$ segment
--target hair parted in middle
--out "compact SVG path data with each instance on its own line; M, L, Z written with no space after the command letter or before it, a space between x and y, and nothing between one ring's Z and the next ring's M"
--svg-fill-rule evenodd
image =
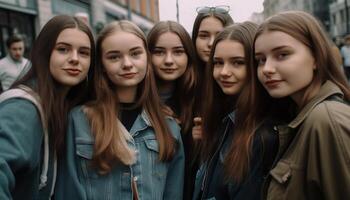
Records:
M194 94L197 88L197 62L195 58L196 53L189 34L182 25L176 22L172 21L162 21L155 24L148 34L147 38L149 50L152 53L159 38L163 34L168 32L175 33L180 39L184 48L188 58L188 62L186 70L183 75L176 80L176 85L174 97L175 97L180 111L179 115L179 120L181 121L182 133L189 133L192 127L193 115L195 99L195 95ZM159 79L156 75L156 80Z
M101 173L106 173L110 171L113 166L119 161L125 164L129 164L134 160L132 150L126 144L126 139L119 130L116 122L119 115L119 101L115 91L117 87L108 77L104 69L102 61L102 43L108 37L119 32L124 32L133 34L143 41L145 51L147 52L147 68L145 78L138 84L136 99L136 106L141 106L148 116L151 124L155 132L156 138L159 144L159 159L162 161L167 161L171 159L174 154L176 146L175 140L172 136L165 120L162 110L162 105L159 98L152 69L150 66L150 55L147 50L147 44L145 35L139 27L130 21L124 20L109 23L100 33L97 39L96 51L97 53L96 71L94 75L94 100L86 104L85 111L88 117L95 139L94 150L93 165L98 168Z
M256 128L261 121L258 111L260 104L256 104L255 99L260 98L263 88L258 88L257 81L254 71L257 69L254 67L253 46L254 38L258 25L252 22L242 22L226 27L223 31L218 34L214 41L205 74L205 80L206 101L202 104L203 127L203 145L202 156L205 161L211 158L217 146L218 141L221 136L217 134L218 128L223 118L229 113L235 110L235 124L233 138L224 162L225 169L225 173L228 179L232 179L238 182L242 181L246 174L248 173L251 148ZM213 59L216 47L219 42L224 42L231 41L239 42L244 48L244 57L247 73L246 81L240 93L234 96L229 96L224 93L213 77L214 64Z

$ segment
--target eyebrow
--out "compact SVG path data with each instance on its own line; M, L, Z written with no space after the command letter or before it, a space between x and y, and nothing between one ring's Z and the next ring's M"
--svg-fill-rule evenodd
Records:
M271 49L272 52L280 50L285 48L289 48L289 46L283 45L282 46L278 46L273 48L274 49ZM255 56L263 54L261 52L257 52L256 51Z
M55 46L60 45L72 46L72 44L64 42L59 42L55 44ZM85 46L80 47L86 49L91 49L91 47Z

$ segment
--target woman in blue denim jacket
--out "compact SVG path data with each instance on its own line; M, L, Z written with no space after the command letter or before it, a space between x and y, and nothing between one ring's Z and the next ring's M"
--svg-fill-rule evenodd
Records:
M149 64L150 60L145 37L142 31L135 25L128 21L118 21L107 25L101 32L97 41L97 70L94 75L94 100L81 107L75 108L70 114L67 144L67 150L65 159L61 161L55 193L55 199L142 199L146 200L175 199L182 199L182 195L184 176L184 154L179 127L174 119L164 117L154 80L152 69Z
M266 120L259 117L265 108L251 112L251 108L259 108L259 104L252 104L254 98L260 97L256 82L257 79L253 72L255 68L253 64L253 40L257 25L250 22L246 22L227 27L221 32L217 36L214 41L205 75L207 96L206 102L203 106L203 140L202 156L204 162L197 174L193 198L194 200L205 199L228 200L226 199L244 200L254 200L259 199L263 179L272 163L276 148L277 135L274 135L272 125Z

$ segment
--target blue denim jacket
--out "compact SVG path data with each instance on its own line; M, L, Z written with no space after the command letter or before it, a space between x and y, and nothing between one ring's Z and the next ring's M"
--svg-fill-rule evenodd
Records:
M139 115L135 121L130 131L133 140L129 143L133 149L137 152L137 160L133 165L129 166L121 164L116 165L109 174L102 175L90 167L93 151L94 138L92 137L88 121L81 107L77 107L71 112L69 122L69 127L67 135L67 145L66 156L59 162L58 177L55 192L55 199L110 199L133 200L132 187L132 179L136 181L138 194L140 200L154 200L169 199L173 200L182 199L183 184L184 178L184 156L183 145L181 140L180 129L174 119L167 118L167 122L170 130L177 142L177 150L172 160L168 162L163 162L159 161L159 148L154 131L145 112Z

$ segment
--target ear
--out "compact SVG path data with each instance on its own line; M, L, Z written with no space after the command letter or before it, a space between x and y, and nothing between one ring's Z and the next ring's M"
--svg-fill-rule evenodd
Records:
M313 67L314 72L316 70L317 70L316 62L314 62Z

